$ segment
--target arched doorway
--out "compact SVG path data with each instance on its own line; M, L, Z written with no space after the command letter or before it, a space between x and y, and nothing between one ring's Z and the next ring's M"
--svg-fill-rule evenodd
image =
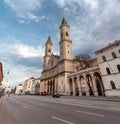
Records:
M75 84L75 95L78 96L79 96L79 90L78 86L77 77L75 77L74 80L73 84L74 82Z
M101 75L97 72L94 73L95 78L96 86L98 92L98 96L105 96L105 92L102 80Z
M70 95L71 97L73 94L73 90L72 79L70 77L69 82Z
M81 94L82 96L86 96L86 81L83 76L81 76L79 77L81 88L80 86L81 90Z
M90 74L87 74L86 77L87 81L86 79L86 82L89 88L89 94L90 96L94 96L93 89L93 85L92 78Z

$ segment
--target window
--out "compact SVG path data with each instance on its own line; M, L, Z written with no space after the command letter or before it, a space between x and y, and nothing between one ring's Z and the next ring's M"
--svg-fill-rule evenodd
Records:
M117 68L120 73L120 65L117 65Z
M106 61L106 57L104 56L102 56L103 61L105 62Z
M68 36L68 32L66 32L66 36Z
M119 53L120 55L120 51L119 49Z
M51 53L51 50L49 48L48 52Z
M113 58L117 58L116 54L114 53L116 52L112 52L112 56Z
M116 89L115 83L112 81L110 81L110 82L112 89Z
M106 68L107 74L111 74L110 69L108 67Z

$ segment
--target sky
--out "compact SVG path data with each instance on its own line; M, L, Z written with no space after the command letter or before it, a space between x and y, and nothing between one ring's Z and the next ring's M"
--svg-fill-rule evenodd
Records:
M18 84L23 82L31 77L37 78L41 76L41 72L43 68L43 58L45 50L45 44L50 34L52 40L53 46L53 53L59 55L59 50L60 32L59 27L64 16L66 20L70 27L70 36L72 41L73 57L79 54L88 54L94 58L95 56L95 51L103 47L116 40L120 40L120 0L0 0L0 58L0 62L2 62L3 66L4 82L8 82L7 85L11 86L15 86Z

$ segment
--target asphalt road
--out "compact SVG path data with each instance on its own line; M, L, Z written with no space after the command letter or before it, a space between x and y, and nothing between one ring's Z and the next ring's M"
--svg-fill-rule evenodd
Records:
M50 96L23 96L11 95L10 97L4 96L6 97L2 98L2 102L0 105L0 124L120 124L120 102L101 101L93 100L89 100L69 98L65 97L66 98L53 98Z

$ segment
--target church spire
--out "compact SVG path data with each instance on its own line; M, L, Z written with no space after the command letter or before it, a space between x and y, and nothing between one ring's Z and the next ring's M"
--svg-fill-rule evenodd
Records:
M63 26L65 26L69 27L69 26L65 18L63 17L60 28Z
M52 46L52 43L50 35L49 36L47 42L47 44L51 44Z

